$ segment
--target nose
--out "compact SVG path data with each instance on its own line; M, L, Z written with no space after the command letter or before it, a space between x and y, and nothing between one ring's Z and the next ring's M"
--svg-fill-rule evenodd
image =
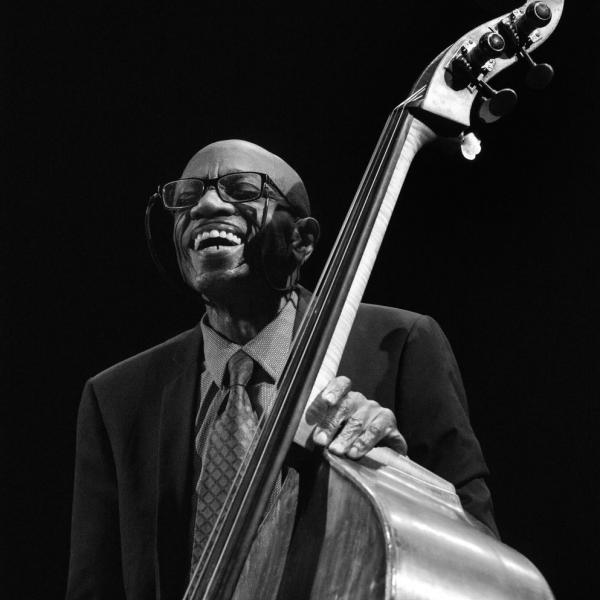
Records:
M210 187L190 210L190 217L193 219L208 218L218 216L227 216L235 214L235 208L232 203L225 202L220 198L215 188L214 187Z

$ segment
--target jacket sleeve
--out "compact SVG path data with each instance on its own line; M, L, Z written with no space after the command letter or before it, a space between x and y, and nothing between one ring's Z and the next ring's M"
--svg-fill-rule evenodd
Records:
M499 537L493 514L492 499L484 478L489 474L479 443L470 424L466 396L457 362L447 339L438 324L430 317L420 315L411 328L402 354L398 376L399 396L396 409L399 428L407 440L409 458L454 484L464 509L487 527L495 536Z
M117 599L125 597L122 577L116 471L110 443L92 383L88 381L84 389L78 415L70 561L67 591L67 599Z

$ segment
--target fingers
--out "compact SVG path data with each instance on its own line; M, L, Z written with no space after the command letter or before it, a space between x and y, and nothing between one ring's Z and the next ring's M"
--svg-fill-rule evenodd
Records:
M360 406L362 401L366 400L361 394L349 391L337 404L329 407L328 411L321 417L318 424L313 433L313 438L316 444L325 446L329 445L335 436L342 424L348 420L357 410Z
M390 410L356 392L350 391L351 383L347 377L340 376L333 379L316 398L307 410L306 419L309 424L314 425L313 439L316 444L328 447L332 453L347 456L354 459L362 457L380 442L401 454L407 454L407 443L398 430L394 413Z
M309 425L316 425L321 428L327 425L336 408L342 401L350 390L351 386L351 382L349 378L342 376L333 378L323 390L314 400L308 408L305 416L306 420Z
M342 424L347 421L346 426L350 423L356 421L355 414L359 411L361 403L366 400L361 394L354 392L348 392L337 405L331 407L326 416L320 421L320 425L316 427L313 436L315 443L326 446L330 444ZM358 422L358 426L362 431L362 422L359 417Z
M394 444L394 448L406 450L406 445L402 436L397 430L395 417L392 411L382 407L375 402L369 401L368 405L363 408L350 418L329 449L336 454L345 454L351 458L359 458L363 456L385 438L385 445Z
M342 455L347 454L350 450L352 446L358 438L364 432L365 424L369 418L368 413L370 408L364 405L349 418L344 426L333 442L329 445L329 450L335 454Z

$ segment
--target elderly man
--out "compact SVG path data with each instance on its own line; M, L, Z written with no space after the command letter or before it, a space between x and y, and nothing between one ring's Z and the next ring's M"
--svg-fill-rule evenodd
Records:
M163 206L174 215L173 237L182 276L204 301L206 311L198 326L117 365L87 381L79 413L68 598L136 598L181 597L192 566L198 561L213 519L225 497L214 478L213 458L226 456L235 465L242 450L226 433L236 426L248 438L258 429L260 417L268 412L298 324L311 294L298 285L299 268L311 255L319 233L318 223L311 217L307 193L299 175L280 158L249 142L231 140L207 145L191 159L180 178L161 187ZM446 338L433 319L401 310L365 305L360 309L337 376L315 401L314 413L322 415L312 439L334 453L358 459L378 443L388 445L455 484L464 508L495 533L490 496L484 481L488 471L469 422L466 400L458 368ZM363 356L373 357L367 366Z

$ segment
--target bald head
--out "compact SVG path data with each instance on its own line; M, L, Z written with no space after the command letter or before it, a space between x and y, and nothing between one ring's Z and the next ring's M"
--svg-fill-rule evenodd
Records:
M196 153L188 163L183 172L182 177L216 178L227 173L245 171L253 171L267 174L285 196L296 215L302 217L310 215L310 207L307 193L304 185L297 172L281 158L259 146L250 142L242 140L225 140L216 142L206 146Z

